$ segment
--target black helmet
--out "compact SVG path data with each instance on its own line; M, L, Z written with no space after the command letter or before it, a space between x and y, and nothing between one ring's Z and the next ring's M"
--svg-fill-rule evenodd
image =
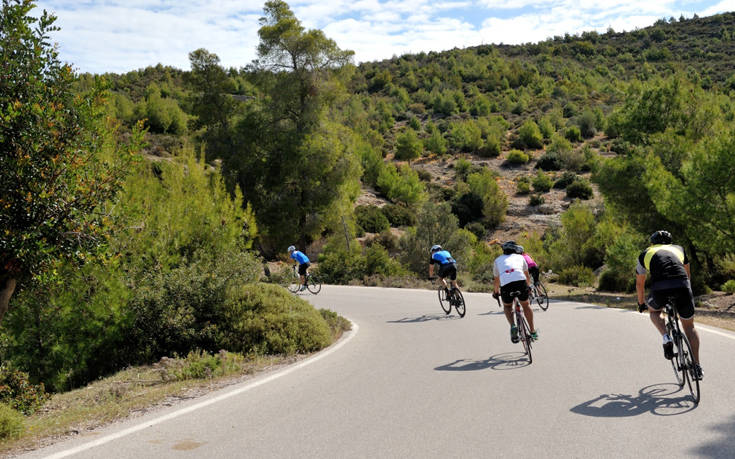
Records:
M663 230L659 230L650 235L649 239L651 244L672 244L672 238L671 234L667 231Z
M503 253L507 255L517 253L518 248L519 246L513 241L507 241L503 243L501 247L503 251Z

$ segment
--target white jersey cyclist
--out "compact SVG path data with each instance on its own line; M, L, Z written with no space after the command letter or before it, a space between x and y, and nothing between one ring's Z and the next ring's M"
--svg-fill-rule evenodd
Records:
M500 286L504 286L512 282L522 281L526 281L525 271L528 271L528 266L524 256L517 254L504 254L496 258L493 268L493 275L500 278Z

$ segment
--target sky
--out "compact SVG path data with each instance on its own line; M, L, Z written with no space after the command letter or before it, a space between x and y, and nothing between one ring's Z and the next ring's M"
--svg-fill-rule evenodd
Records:
M443 50L488 44L516 44L541 41L554 36L592 31L604 32L610 28L618 32L643 28L662 18L704 16L735 11L735 0L383 0L293 0L288 3L303 26L309 29L320 29L341 48L355 51L355 63L386 59L403 54ZM33 14L38 16L43 8L54 13L61 30L52 34L52 40L58 43L61 59L72 64L78 72L125 72L160 63L189 70L188 53L201 47L220 56L222 66L239 68L249 64L256 56L258 20L263 14L264 0L39 0Z

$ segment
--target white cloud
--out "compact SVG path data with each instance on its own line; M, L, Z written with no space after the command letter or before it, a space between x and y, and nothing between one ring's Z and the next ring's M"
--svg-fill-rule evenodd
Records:
M619 31L645 27L663 17L698 14L702 16L735 9L735 0L712 1L687 0L340 0L293 0L288 3L306 28L320 28L342 48L355 50L357 61L379 60L409 52L434 51L492 43L514 44L540 41L554 36L591 30L604 31L610 26ZM125 71L159 63L188 69L188 52L201 47L218 54L224 66L240 67L249 63L255 56L258 39L257 33L264 0L222 0L215 2L196 0L39 0L39 6L56 12L62 30L52 36L59 43L62 58L71 62L82 71Z

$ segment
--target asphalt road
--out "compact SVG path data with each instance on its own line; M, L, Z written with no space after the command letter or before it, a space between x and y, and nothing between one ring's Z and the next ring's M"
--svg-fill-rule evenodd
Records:
M540 340L534 346L533 364L528 365L518 344L511 344L506 320L489 294L465 294L468 315L461 320L455 312L447 316L440 310L434 291L325 286L319 295L301 294L316 306L330 308L354 321L359 326L333 349L282 374L266 374L252 382L133 420L36 452L27 457L61 457L74 451L73 458L264 457L330 458L335 457L698 457L735 457L735 334L700 325L704 373L701 403L696 407L676 384L669 362L664 360L658 335L646 317L633 312L566 302L552 302L548 312L535 311Z

